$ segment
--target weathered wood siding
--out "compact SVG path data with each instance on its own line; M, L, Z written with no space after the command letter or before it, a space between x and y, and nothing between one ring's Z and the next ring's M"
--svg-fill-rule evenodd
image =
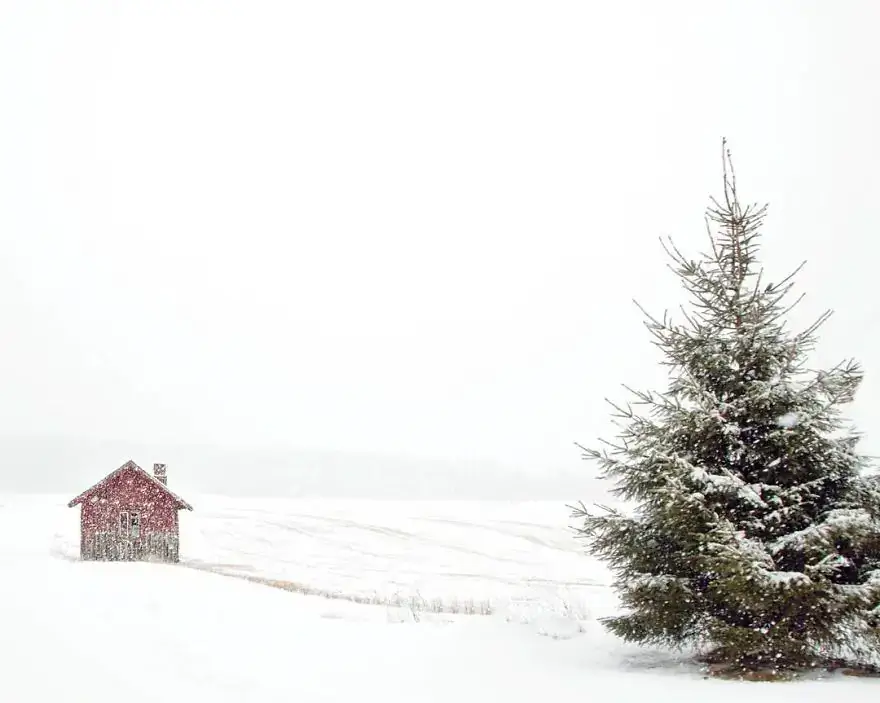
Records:
M177 534L153 532L136 540L123 537L114 532L96 532L84 538L82 553L82 559L87 560L116 561L148 561L179 562L179 539Z

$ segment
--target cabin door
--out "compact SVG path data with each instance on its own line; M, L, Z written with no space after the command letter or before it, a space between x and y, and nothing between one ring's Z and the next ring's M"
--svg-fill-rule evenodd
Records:
M138 558L138 544L141 534L141 518L140 511L134 510L122 510L119 514L119 539L117 543L117 560L130 561Z

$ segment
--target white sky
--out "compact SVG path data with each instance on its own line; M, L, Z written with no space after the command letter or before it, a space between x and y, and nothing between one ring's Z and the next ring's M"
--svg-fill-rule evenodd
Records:
M603 397L623 398L619 383L657 388L664 380L632 297L659 311L683 300L656 239L670 233L687 252L704 245L703 208L720 184L720 137L730 138L744 197L772 203L763 256L772 279L809 259L799 287L809 295L794 322L804 324L829 306L837 312L824 331L818 363L855 355L868 373L854 415L867 435L864 449L879 454L880 347L876 280L880 94L879 3L799 1L601 2L355 1L0 1L0 320L0 433L238 447L289 447L489 461L541 471L589 470L572 444L611 433Z

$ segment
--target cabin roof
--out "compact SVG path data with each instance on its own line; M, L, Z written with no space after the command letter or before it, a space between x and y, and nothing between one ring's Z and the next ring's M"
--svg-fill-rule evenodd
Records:
M180 497L168 489L164 484L142 468L133 461L130 460L109 474L101 480L69 502L67 507L73 507L85 501L106 485L113 479L120 474L126 471L135 471L154 484L172 499L178 508L186 509L192 511L193 507Z

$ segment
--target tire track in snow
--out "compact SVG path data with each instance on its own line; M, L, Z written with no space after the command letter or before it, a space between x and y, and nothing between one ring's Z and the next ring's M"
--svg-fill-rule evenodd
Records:
M414 532L362 522L345 518L307 514L286 514L287 517L311 520L317 522L323 522L338 525L344 527L389 537L405 542L419 542L449 550L483 558L520 565L528 563L515 558L493 554ZM314 532L310 532L297 525L259 518L259 522L302 534L354 551L362 551L361 549L352 547L351 542L343 537L335 539L323 534L319 535ZM377 558L384 558L389 556L368 552L362 552ZM432 518L423 518L428 521Z
M564 547L560 544L547 541L530 534L525 534L521 532L508 530L490 525L446 518L423 517L425 518L416 518L423 521L446 524L466 529L478 529L492 532L517 539L521 539L545 548L566 552L576 551L572 548L568 548ZM504 521L495 521L503 524ZM524 523L514 523L517 524L526 524Z

